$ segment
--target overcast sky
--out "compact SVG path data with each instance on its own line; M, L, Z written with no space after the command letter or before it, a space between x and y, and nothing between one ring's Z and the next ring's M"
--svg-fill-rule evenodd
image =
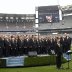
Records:
M54 5L58 5L58 4L62 6L69 5L71 5L72 4L72 0L0 0L0 13L9 13L22 14L31 14L35 13L35 7L38 6L43 6Z

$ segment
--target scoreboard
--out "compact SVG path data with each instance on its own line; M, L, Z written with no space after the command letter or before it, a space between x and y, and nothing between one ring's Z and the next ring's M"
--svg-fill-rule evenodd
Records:
M41 23L54 23L59 22L59 10L58 6L40 6L42 7L38 7L38 22Z

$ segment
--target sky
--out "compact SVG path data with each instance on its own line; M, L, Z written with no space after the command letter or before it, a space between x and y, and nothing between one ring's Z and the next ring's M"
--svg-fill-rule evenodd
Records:
M63 6L70 5L72 4L72 0L0 0L0 13L4 13L15 14L34 14L35 12L35 7L40 6L44 6L55 5L59 5Z

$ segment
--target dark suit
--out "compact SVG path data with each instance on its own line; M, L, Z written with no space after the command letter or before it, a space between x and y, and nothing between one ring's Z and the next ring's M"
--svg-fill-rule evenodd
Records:
M47 42L45 38L42 42L42 53L47 54Z
M67 40L68 44L67 42L68 46L68 50L67 51L71 49L71 38L69 36Z
M17 45L18 55L22 55L23 51L22 53L22 43L20 39L18 37L17 41Z
M5 56L10 56L10 41L8 39L4 39L4 43L5 51Z
M34 40L34 51L37 51L38 45L38 41L36 40Z
M14 56L16 55L16 41L15 40L11 40L11 55Z
M32 39L29 39L28 42L28 51L33 51L34 49L34 43Z
M48 38L47 43L47 48L48 54L51 54L51 42Z
M1 37L0 39L0 57L4 56L3 55L3 54L4 42Z
M61 66L62 61L61 63L62 50L61 48L57 43L56 45L55 51L56 55L56 65L59 70Z
M38 44L37 53L40 54L41 54L42 45L42 41L40 40L38 40Z
M68 41L67 43L67 37L65 37L63 41L63 47L64 53L66 53L68 48L68 43L67 45Z
M28 43L26 39L25 38L22 42L23 53L26 54L28 54Z
M62 36L60 39L60 45L62 49L63 54L65 52L64 43Z

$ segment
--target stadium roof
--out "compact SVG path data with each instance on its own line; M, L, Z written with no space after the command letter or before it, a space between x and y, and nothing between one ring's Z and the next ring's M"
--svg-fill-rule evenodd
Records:
M35 16L35 14L12 14L4 13L0 13L0 16L22 16L20 17L25 16Z
M58 5L54 5L50 6L39 6L38 9L41 10L58 10L58 8L59 10Z

